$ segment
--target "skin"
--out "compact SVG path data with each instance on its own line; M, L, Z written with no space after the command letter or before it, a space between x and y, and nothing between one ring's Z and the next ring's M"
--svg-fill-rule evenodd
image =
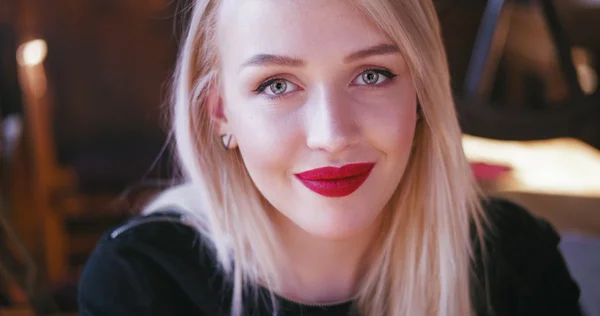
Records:
M270 212L287 252L280 272L286 281L280 292L284 296L307 302L325 302L349 299L354 295L362 261L381 223L382 215L404 172L411 152L416 122L416 96L414 84L405 61L398 48L364 15L344 0L225 0L219 13L220 91L212 91L209 105L220 134L233 135L230 147L238 147L248 171L256 186L273 207ZM296 173L327 166L338 166L361 162L374 162L375 166L370 175L360 188L349 196L334 198L322 196L308 189L295 177ZM262 54L285 56L289 58L266 57ZM267 81L264 91L258 88ZM275 77L280 80L267 82Z

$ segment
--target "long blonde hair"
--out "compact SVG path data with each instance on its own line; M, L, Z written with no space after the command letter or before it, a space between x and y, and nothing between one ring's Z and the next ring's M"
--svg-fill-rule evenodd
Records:
M390 217L378 252L362 280L356 305L361 314L366 316L433 315L469 316L474 314L471 298L472 241L469 223L474 222L481 233L484 220L479 194L461 145L461 134L454 107L446 58L435 8L430 0L354 0L356 4L400 47L410 69L420 102L422 119L417 126L414 149L402 180L390 202L393 211L385 214ZM174 81L173 126L181 170L185 178L185 185L171 189L148 206L147 213L167 204L178 204L195 220L194 225L211 244L223 270L233 281L232 315L242 315L242 299L244 291L260 282L273 289L278 288L274 254L280 253L275 231L265 212L264 199L249 177L239 151L224 151L205 107L208 90L219 84L218 59L216 43L218 0L195 0Z

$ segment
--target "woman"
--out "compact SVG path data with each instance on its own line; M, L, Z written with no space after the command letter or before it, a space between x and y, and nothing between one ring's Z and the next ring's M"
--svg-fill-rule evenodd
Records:
M461 147L461 135L454 110L438 21L431 1L413 0L301 0L214 1L196 0L175 79L174 124L178 155L187 184L169 190L150 205L144 215L118 228L103 238L87 265L80 284L81 315L451 315L578 315L578 293L556 248L558 239L552 229L509 202L489 201L482 204Z

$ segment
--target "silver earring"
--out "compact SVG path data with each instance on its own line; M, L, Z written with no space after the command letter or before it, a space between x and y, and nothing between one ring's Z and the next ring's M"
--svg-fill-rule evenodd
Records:
M225 134L220 136L221 138L222 145L223 147L226 151L230 149L230 145L232 138L233 135L231 134Z

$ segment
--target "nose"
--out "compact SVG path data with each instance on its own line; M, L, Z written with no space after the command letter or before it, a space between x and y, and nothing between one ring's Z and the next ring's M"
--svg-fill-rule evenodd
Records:
M360 133L359 124L350 100L343 97L342 93L338 93L323 91L311 101L308 107L307 126L307 146L312 149L326 151L333 154L341 152L355 145L359 142Z

